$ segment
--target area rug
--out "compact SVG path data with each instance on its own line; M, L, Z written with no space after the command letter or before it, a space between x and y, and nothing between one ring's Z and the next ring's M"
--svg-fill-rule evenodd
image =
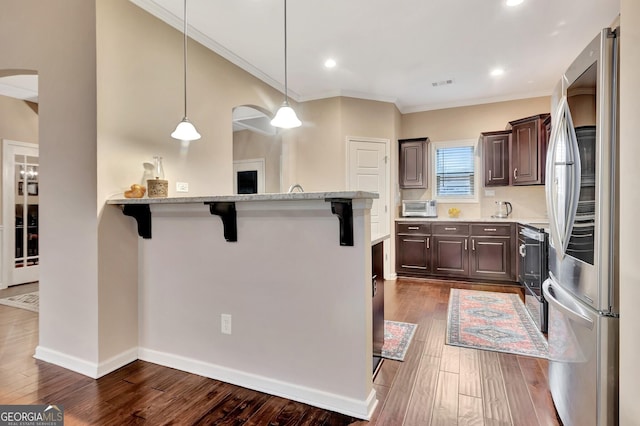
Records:
M519 296L513 293L501 293L471 290L452 289L450 294L446 338L446 343L450 345L509 353L544 358L548 358L548 346L546 340L527 312Z
M409 346L417 328L417 324L389 321L385 320L384 329L384 344L381 353L382 358L403 361Z
M39 292L34 292L18 295L0 299L0 304L23 309L35 312L38 312L39 308Z

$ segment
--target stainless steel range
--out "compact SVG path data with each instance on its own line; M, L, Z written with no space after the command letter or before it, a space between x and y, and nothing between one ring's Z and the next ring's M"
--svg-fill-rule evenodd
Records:
M548 237L546 233L543 229L528 225L524 225L518 224L519 252L519 268L518 279L525 289L525 305L529 313L536 324L542 332L546 333L548 328L548 305L542 293L542 285L544 280L548 278Z

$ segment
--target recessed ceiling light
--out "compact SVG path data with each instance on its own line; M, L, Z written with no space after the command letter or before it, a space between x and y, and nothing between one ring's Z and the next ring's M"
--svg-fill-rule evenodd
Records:
M522 3L523 3L524 0L506 0L506 5L509 6L516 6Z
M500 76L504 74L504 70L501 68L494 68L490 73L490 75L495 77Z
M327 68L333 68L337 65L335 60L330 58L324 62L324 66Z

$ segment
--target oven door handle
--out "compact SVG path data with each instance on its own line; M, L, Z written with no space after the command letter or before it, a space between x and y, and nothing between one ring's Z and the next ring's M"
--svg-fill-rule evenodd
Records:
M520 256L524 258L526 255L526 246L525 244L521 244L519 247L519 252Z

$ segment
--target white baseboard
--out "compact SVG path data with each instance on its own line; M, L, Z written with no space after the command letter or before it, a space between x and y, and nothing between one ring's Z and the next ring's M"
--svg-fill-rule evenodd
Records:
M50 349L41 346L37 346L34 358L57 365L92 378L96 379L113 371L129 363L138 359L138 348L132 348L105 361L99 364L91 362L66 354Z
M377 404L376 393L373 388L365 400L359 400L265 377L197 360L144 348L139 348L138 353L139 359L161 365L244 387L269 394L304 403L321 408L366 420L370 419Z
M393 273L385 275L385 280L391 280L389 281L397 280L397 275L396 273Z

